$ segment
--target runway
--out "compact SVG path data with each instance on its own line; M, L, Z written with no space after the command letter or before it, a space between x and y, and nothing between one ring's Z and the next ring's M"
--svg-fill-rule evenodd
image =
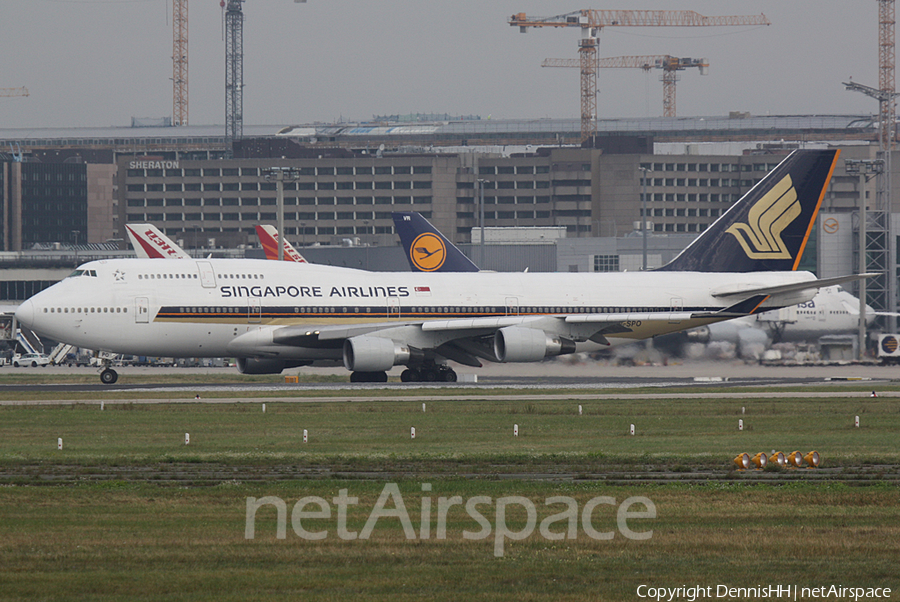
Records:
M874 365L795 366L791 367L722 362L704 362L658 366L634 366L622 367L596 363L570 363L556 361L531 364L492 364L480 369L459 369L460 375L477 374L477 382L438 383L388 383L384 384L335 382L267 383L242 383L233 368L119 367L120 379L115 385L91 384L43 384L17 383L0 385L0 405L91 403L71 394L100 393L96 402L109 401L118 393L128 393L128 403L205 402L237 402L242 394L254 395L248 402L291 402L322 403L340 401L385 401L384 391L397 391L406 400L450 398L460 400L482 399L486 393L493 399L517 400L556 399L586 400L613 397L619 398L668 399L707 397L772 397L772 392L725 392L720 389L738 387L790 387L820 385L864 385L875 390L900 379L900 368ZM48 374L90 376L96 374L96 369L53 366L44 368L3 368L0 374L35 375ZM347 375L344 369L302 369L300 375ZM185 375L197 375L199 380L215 376L232 382L185 384ZM44 400L16 399L16 393L38 393L48 395ZM841 396L846 392L808 392L804 396ZM654 389L637 393L622 393L630 389ZM171 374L175 383L158 382ZM893 391L881 391L880 396L895 396ZM147 393L147 398L134 398L135 393ZM678 392L689 387L692 392Z

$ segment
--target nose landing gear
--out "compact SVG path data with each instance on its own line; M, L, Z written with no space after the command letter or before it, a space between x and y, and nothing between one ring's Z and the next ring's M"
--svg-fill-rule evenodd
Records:
M112 357L103 357L111 355L101 352L98 356L101 362L101 366L100 379L103 384L114 384L118 378L117 372L110 367L112 363Z
M117 381L118 375L116 371L110 368L106 367L100 372L100 379L103 384L113 384Z

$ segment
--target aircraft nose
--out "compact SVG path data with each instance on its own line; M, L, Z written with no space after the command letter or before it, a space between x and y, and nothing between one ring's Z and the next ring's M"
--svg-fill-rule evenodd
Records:
M30 299L23 302L18 308L15 313L16 320L21 324L25 325L26 327L31 328L33 324L35 311L33 302Z

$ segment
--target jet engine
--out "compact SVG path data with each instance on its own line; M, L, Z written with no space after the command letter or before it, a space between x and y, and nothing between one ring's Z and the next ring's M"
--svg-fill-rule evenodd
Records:
M499 330L494 335L494 349L495 355L500 362L533 362L542 360L547 357L573 353L576 347L573 341L554 335L550 335L542 330L510 326Z
M771 343L768 333L763 329L737 321L726 321L692 329L685 333L686 342L709 344L709 343L729 343L734 345L740 357L747 359L758 359Z
M285 369L307 365L313 362L307 361L272 359L238 358L237 363L238 370L242 374L254 375L269 374L279 374Z
M356 372L379 372L388 370L395 365L404 364L410 362L411 354L409 347L387 338L366 336L358 336L345 340L343 348L343 358L344 366L349 370Z
M770 340L766 332L762 330L753 328L749 328L739 331L739 352L741 357L745 359L758 359L762 356L769 344Z

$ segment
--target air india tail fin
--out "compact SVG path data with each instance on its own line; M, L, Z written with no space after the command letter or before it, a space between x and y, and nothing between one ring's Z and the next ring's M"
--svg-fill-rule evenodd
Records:
M392 212L396 233L399 235L412 271L431 272L476 272L480 269L418 212Z
M816 217L839 155L840 150L797 150L789 155L733 205L672 261L659 269L666 271L727 272L790 271L796 270L815 223Z
M278 260L278 248L279 244L283 244L283 257L285 261L291 261L299 263L307 263L306 259L286 240L280 243L280 237L276 228L270 225L256 225L256 231L267 259L274 260Z
M149 224L126 224L126 231L138 258L156 258L175 259L190 258L190 255L153 225Z

